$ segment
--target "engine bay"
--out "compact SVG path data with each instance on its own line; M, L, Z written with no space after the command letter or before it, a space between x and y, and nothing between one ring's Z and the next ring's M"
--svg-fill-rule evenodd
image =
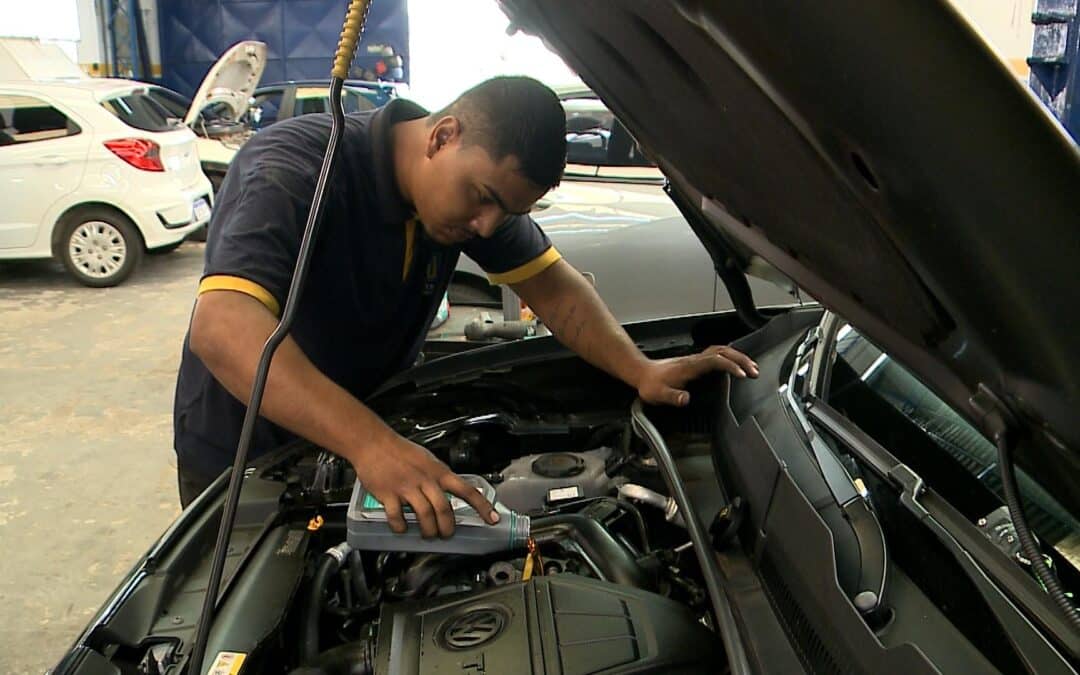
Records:
M279 640L265 640L245 657L296 673L529 672L541 673L714 672L724 658L702 578L685 528L655 462L632 433L625 410L582 415L524 414L519 410L464 414L425 407L423 414L401 413L388 421L400 433L432 450L456 471L491 489L494 500L528 523L528 539L477 553L439 553L447 542L466 547L468 524L458 517L458 532L449 540L422 540L413 522L405 535L393 535L384 522L361 522L356 518L365 499L348 462L316 448L288 453L288 459L267 466L253 478L288 486L280 501L289 507L278 519L305 525L299 546L301 578L279 624Z
M1032 630L1024 615L1000 604L962 565L976 555L981 564L1003 562L999 577L1021 589L1034 583L1025 571L1002 555L975 525L993 502L988 494L964 514L949 515L944 499L964 505L946 454L938 467L909 458L930 483L913 503L901 468L882 475L866 446L857 452L826 426L812 427L823 448L791 412L783 384L796 372L797 347L817 314L781 316L739 344L762 366L759 379L739 382L715 375L692 383L690 406L644 410L652 432L642 431L643 410L625 386L573 359L530 353L531 362L504 365L484 355L483 368L470 368L469 356L437 362L373 397L371 406L397 433L425 447L529 525L501 531L498 545L455 542L394 535L377 522L377 544L357 524L365 500L350 463L303 440L263 456L249 466L243 485L202 673L242 660L244 673L411 673L1024 672L1027 653L1008 641L1014 631ZM117 672L163 675L185 672L228 475L196 500L137 567L78 644L79 675ZM922 503L965 542L960 556L911 512ZM917 428L883 427L884 413L869 414L838 398L846 411L868 428L889 428L910 446ZM831 456L862 488L840 500L825 468ZM723 339L712 331L685 345L652 351L662 357Z

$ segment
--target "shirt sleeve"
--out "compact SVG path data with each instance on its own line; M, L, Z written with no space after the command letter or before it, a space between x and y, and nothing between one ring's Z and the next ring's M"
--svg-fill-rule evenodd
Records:
M263 166L259 170L228 176L209 228L204 274L199 287L199 295L210 291L227 290L244 293L258 299L275 315L279 315L287 296L309 208L313 186L310 179L289 168Z
M561 256L537 223L527 215L520 215L512 218L505 223L489 238L476 238L467 242L462 250L487 273L491 284L516 284L535 276L559 260Z

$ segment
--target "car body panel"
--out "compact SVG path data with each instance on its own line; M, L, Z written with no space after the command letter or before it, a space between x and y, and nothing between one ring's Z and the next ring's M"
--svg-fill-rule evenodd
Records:
M537 203L531 214L569 263L593 281L601 297L619 322L639 321L728 309L734 305L719 280L710 257L665 189L666 180L660 169L653 165L616 117L589 89L578 84L554 87L567 115L568 160L562 182ZM789 304L794 297L780 287L763 279L750 279L756 303L765 306ZM481 268L465 256L458 264L456 280L485 278ZM474 289L478 281L467 280ZM622 146L615 142L622 133Z
M202 111L210 104L220 103L227 107L231 120L236 122L247 110L249 100L253 94L265 68L267 53L267 45L261 41L247 40L238 43L229 48L210 69L193 98L191 105L183 122L189 126L194 125Z
M614 110L684 195L688 195L720 238L752 249L895 355L987 432L991 418L968 400L984 385L1034 437L1029 451L1053 473L1075 477L1080 471L1080 427L1072 422L1080 400L1080 331L1065 316L1080 300L1073 259L1080 248L1076 194L1080 181L1080 152L1061 127L980 40L973 29L947 2L788 5L598 2L553 5L529 0L506 0L502 3L515 25L540 34ZM641 86L640 82L664 82L664 87Z
M17 93L17 89L0 89L0 108L4 107L3 99L22 96L46 103L63 112L80 128L80 132L74 135L6 146L0 151L0 192L6 195L4 212L0 220L0 256L6 250L31 248L42 234L42 218L56 203L71 199L82 181L86 168L92 130L87 121L51 96L39 93ZM33 194L33 198L26 198L29 193Z
M543 198L532 215L567 261L595 282L596 289L616 318L622 322L640 321L664 317L703 313L731 307L724 289L718 284L711 260L677 209L659 185L621 182L596 182L568 178ZM763 305L788 304L793 298L774 285L754 280L760 293L757 299ZM457 267L458 272L484 279L485 275L475 261L463 256Z

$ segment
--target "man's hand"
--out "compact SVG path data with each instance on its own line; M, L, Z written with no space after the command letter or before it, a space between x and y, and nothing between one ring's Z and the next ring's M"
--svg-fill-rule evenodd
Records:
M646 364L638 383L638 394L644 402L652 404L664 404L682 407L688 404L690 399L689 393L683 389L687 383L709 372L718 371L728 372L736 378L757 377L759 373L757 364L746 355L730 347L713 346L696 355L651 361Z
M378 443L363 448L353 462L358 477L365 489L383 504L391 530L399 534L406 531L406 523L403 513L403 505L408 504L416 514L422 536L429 539L438 536L446 538L453 534L455 525L454 516L445 492L449 492L468 502L484 520L492 524L498 522L499 517L488 500L477 490L458 476L426 449L388 430Z
M427 450L397 435L359 400L318 371L290 336L275 354L260 414L277 424L350 460L364 486L384 504L393 531L404 532L403 504L409 504L417 514L422 536L451 536L455 525L445 491L462 497L490 524L499 520L490 503ZM276 318L260 301L239 292L217 291L204 294L197 302L190 335L192 351L205 363L216 378L241 402L247 403L261 347L276 326Z
M610 313L590 283L565 261L560 260L535 276L513 285L515 291L534 311L559 340L591 364L637 388L640 397L647 403L686 406L689 402L689 393L682 388L690 381L711 371L725 371L737 377L758 377L757 364L744 354L729 347L710 347L698 355L654 361L647 358Z

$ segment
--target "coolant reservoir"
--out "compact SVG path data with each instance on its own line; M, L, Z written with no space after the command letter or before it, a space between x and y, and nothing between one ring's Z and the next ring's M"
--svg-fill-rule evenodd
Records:
M530 519L511 510L497 502L494 488L482 476L463 474L461 478L481 492L493 505L500 516L499 522L493 525L487 524L467 502L451 494L447 494L455 519L455 534L449 539L424 539L421 535L415 514L410 507L404 505L404 515L407 525L407 532L396 535L389 527L386 512L382 505L374 496L367 492L359 481L355 484L347 516L347 543L355 549L368 550L480 555L525 547L530 531Z

